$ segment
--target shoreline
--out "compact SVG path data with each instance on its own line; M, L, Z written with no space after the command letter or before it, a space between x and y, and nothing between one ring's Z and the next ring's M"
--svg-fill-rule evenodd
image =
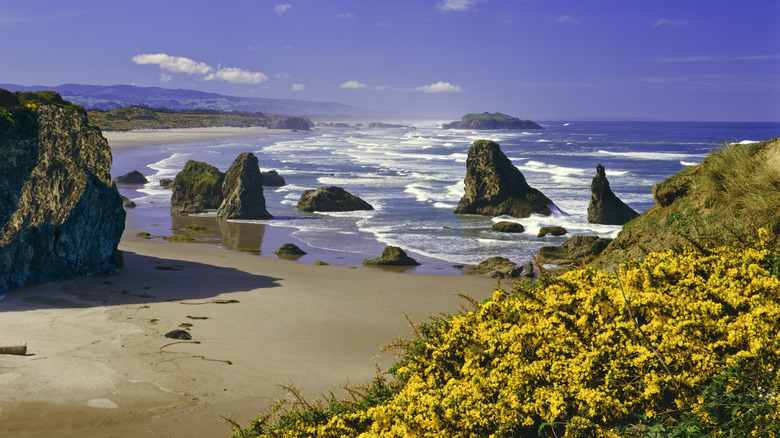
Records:
M453 294L466 292L479 300L490 295L496 280L477 276L403 275L372 268L304 264L222 249L207 245L189 245L125 237L118 246L125 253L125 266L117 275L87 277L23 287L11 291L1 302L4 310L0 325L0 345L28 341L27 356L0 355L0 432L3 436L24 438L52 432L64 438L99 434L127 436L230 436L230 430L219 417L232 417L243 426L274 401L286 395L277 385L293 383L312 401L341 384L367 383L375 374L376 363L385 371L396 359L389 354L378 355L379 348L397 336L412 336L404 312L415 322L425 321L429 315L456 310L466 302ZM189 330L195 343L165 338L163 334L175 329Z
M161 145L167 145L204 142L237 138L247 138L279 134L289 134L293 131L286 129L269 129L265 127L206 127L202 128L145 129L126 131L103 131L103 136L108 140L112 151L121 151L137 147Z

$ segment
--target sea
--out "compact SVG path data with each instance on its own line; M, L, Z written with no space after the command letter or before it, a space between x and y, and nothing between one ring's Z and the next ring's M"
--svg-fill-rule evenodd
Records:
M593 235L614 238L622 227L587 223L587 210L591 195L590 185L598 164L604 165L612 191L639 214L653 206L652 187L688 166L696 165L712 152L728 144L758 141L780 136L780 123L657 122L653 121L542 121L543 130L513 131L443 130L443 120L401 120L391 122L404 127L369 128L368 123L351 123L349 129L318 125L309 132L294 132L246 138L171 145L152 145L115 151L112 172L115 176L139 169L150 181L142 187L120 186L120 192L135 202L137 207L128 211L128 229L163 236L185 234L195 238L195 243L223 246L232 250L252 251L272 258L280 243L293 242L309 254L298 261L359 266L364 258L379 257L386 246L398 246L422 264L410 272L452 274L493 256L502 256L522 265L543 246L557 245L573 235ZM275 170L286 180L286 186L264 189L267 208L274 219L230 221L216 218L215 214L181 215L170 212L171 190L160 188L160 179L174 178L188 160L204 161L226 172L233 160L244 151L257 155L262 171ZM556 205L555 215L524 218L457 215L453 212L464 192L467 153L473 141L481 139L495 140L531 186L543 192ZM338 186L372 204L374 211L331 213L304 213L295 207L303 191L322 186ZM520 222L526 231L513 235L491 231L492 224L499 221ZM536 237L542 226L562 226L569 232L564 237ZM196 223L206 230L194 231L186 227Z

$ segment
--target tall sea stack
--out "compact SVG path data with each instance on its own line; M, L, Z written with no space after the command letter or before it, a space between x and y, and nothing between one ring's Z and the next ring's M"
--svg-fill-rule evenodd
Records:
M605 175L605 169L601 164L597 164L597 175L593 178L591 186L592 195L588 208L588 222L593 223L611 225L622 225L640 215L628 206L611 191L609 183Z
M553 202L538 190L533 188L528 185L523 175L504 154L497 143L487 140L477 140L472 145L469 151L467 161L467 173L465 179L465 193L455 210L455 214L475 214L491 216L507 215L517 217L528 217L532 214L551 215L550 206L554 206Z
M0 177L0 293L29 283L60 280L77 276L110 273L116 269L115 252L124 228L125 214L120 196L111 181L110 172L112 158L108 143L98 128L90 125L84 108L63 101L59 94L52 92L10 93L0 90Z

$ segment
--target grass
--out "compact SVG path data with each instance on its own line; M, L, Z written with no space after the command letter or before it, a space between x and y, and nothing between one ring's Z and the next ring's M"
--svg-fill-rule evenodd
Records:
M231 112L212 110L183 110L179 111L162 108L153 108L146 106L129 106L107 111L89 110L90 121L104 130L113 131L122 131L138 129L156 129L179 128L208 127L220 127L224 126L233 127L267 126L270 119L261 113L243 112Z

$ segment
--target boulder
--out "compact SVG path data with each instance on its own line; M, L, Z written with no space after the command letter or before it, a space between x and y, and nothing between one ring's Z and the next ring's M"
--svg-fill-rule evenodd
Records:
M605 168L599 163L596 169L598 174L592 179L591 190L592 194L588 210L588 222L591 223L611 225L622 225L640 215L624 203L611 191L608 180L605 175Z
M229 219L268 219L273 217L267 212L262 183L263 177L259 169L257 159L252 153L246 152L239 155L234 161L224 177L222 185L222 194L223 200L218 209L217 216Z
M290 243L285 243L278 249L274 253L278 255L294 255L292 256L301 255L306 255L307 253L295 245Z
M21 106L20 100L16 94L4 89L0 88L0 107L11 108Z
M286 185L284 178L278 174L276 170L270 170L262 173L262 185L266 187L275 187L282 186Z
M99 129L91 125L82 108L63 101L57 93L16 93L21 106L8 110L0 120L0 295L9 290L33 282L55 281L78 276L114 273L116 269L114 254L124 229L125 213L119 193L111 182L110 171L112 160L109 145ZM24 107L28 103L36 103L34 107ZM0 93L11 101L7 93Z
M140 171L134 170L128 173L114 178L112 181L117 184L145 184L149 182Z
M606 248L612 240L608 238L601 238L597 236L573 236L562 243L560 247L554 246L548 246L540 248L537 254L536 261L541 264L566 265L575 265L586 264L592 260Z
M136 207L137 205L130 199L124 196L121 196L123 208L127 209L131 209Z
M465 193L455 210L455 214L475 214L493 216L507 215L517 217L528 217L532 214L550 215L553 202L539 191L529 186L522 174L503 153L497 143L487 140L478 140L473 143L469 151L467 161L467 171L465 179Z
M273 116L268 126L269 129L287 129L301 131L308 131L313 124L309 119L301 116Z
M179 208L181 213L191 213L209 210L218 209L223 201L222 186L224 174L215 167L203 162L189 160L181 171L175 177L172 188L171 201L172 207Z
M375 265L384 266L417 266L421 264L407 255L401 248L393 246L388 246L383 250L382 257L364 260L363 264L367 266Z
M325 211L323 212L336 211L374 210L372 206L360 198L349 193L342 188L333 186L324 186L314 190L308 190L304 191L297 204L297 208L303 211L311 212L316 211Z
M525 231L523 225L515 222L505 221L494 223L491 228L493 231L509 233L521 233Z
M480 275L485 275L492 278L518 277L523 273L524 268L503 257L491 257L481 262L473 268L473 273ZM531 267L531 275L533 275L533 271Z
M549 235L556 236L560 236L564 235L568 232L564 227L558 226L548 226L546 227L541 227L537 237L541 238Z
M160 185L160 187L167 189L171 189L173 185L174 180L165 178L167 179L161 179L159 183Z
M501 113L490 113L486 112L479 114L468 114L463 116L461 120L442 125L442 129L464 129L487 130L509 129L528 130L541 130L545 128L530 120L524 120Z

